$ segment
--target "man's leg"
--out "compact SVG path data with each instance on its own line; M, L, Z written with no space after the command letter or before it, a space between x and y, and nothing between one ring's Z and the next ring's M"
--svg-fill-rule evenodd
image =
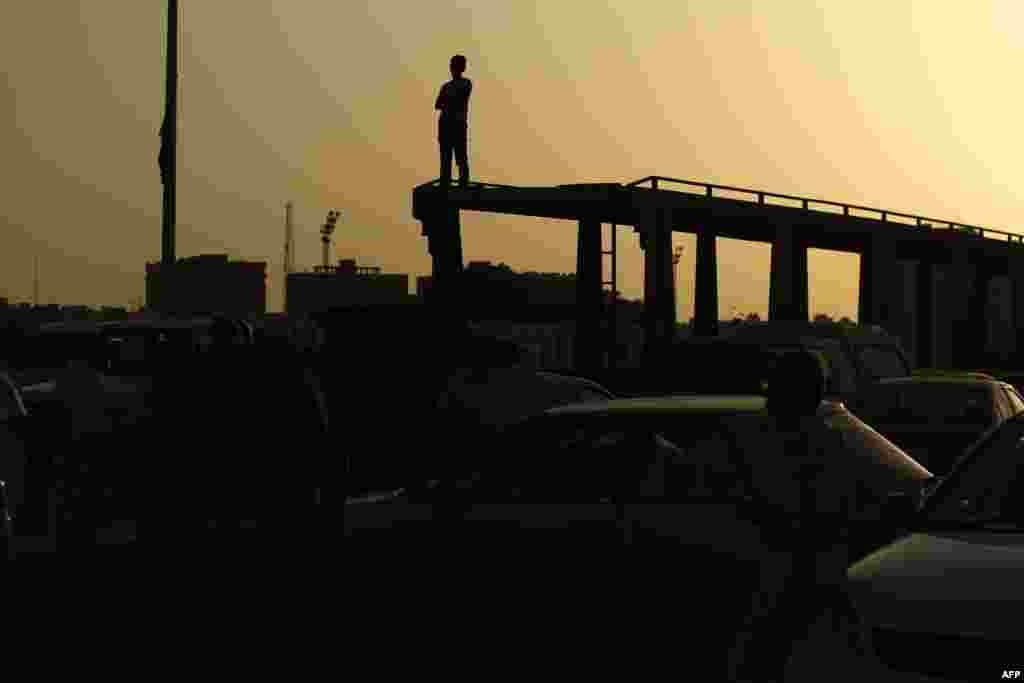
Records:
M440 162L440 179L442 188L447 189L450 185L451 179L452 146L450 143L449 137L443 134L439 136Z
M467 186L469 182L469 168L467 146L467 131L462 128L454 142L454 151L457 164L459 168L459 184L463 187Z

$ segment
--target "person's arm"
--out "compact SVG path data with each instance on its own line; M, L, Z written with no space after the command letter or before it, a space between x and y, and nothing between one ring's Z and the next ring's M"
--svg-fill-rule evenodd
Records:
M443 104L444 100L445 92L445 87L443 84L440 89L437 97L435 103L435 110L443 110L444 108Z

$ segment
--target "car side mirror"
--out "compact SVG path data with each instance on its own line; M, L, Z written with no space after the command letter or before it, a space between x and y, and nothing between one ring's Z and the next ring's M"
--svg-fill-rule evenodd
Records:
M883 519L887 522L899 527L910 526L918 511L919 501L909 494L901 491L888 494L883 509Z

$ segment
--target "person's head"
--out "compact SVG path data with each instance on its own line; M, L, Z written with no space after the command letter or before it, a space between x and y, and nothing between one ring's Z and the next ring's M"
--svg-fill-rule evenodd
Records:
M767 409L774 415L790 419L815 415L824 396L825 382L825 374L819 359L814 355L806 351L783 353L778 359L768 379L767 396Z
M454 79L455 78L461 77L465 70L467 61L465 56L461 55L455 55L450 60L450 71Z
M219 316L215 317L209 329L209 333L211 340L211 350L218 351L227 349L235 345L237 337L237 329L230 319Z

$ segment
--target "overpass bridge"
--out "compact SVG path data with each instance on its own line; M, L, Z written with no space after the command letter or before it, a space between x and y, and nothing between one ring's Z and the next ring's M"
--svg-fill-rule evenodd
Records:
M908 332L900 299L905 294L900 260L917 260L914 331L919 365L972 364L984 348L989 283L997 276L1008 276L1012 283L1015 348L1024 350L1024 240L1021 235L982 226L859 205L660 176L650 176L628 183L589 183L539 187L523 187L482 183L444 189L436 179L413 189L413 217L421 222L433 261L434 290L448 302L458 301L458 274L463 266L459 212L466 210L578 221L576 358L583 369L603 365L600 337L604 303L603 285L615 285L615 239L609 249L602 248L601 224L610 224L613 236L618 226L633 226L645 258L645 336L649 352L657 354L674 337L676 309L671 232L695 233L697 239L695 285L694 334L715 335L718 317L716 236L771 243L769 319L808 320L807 248L819 248L860 254L858 319L860 323L880 325L898 334ZM612 279L603 280L603 258L612 255Z

